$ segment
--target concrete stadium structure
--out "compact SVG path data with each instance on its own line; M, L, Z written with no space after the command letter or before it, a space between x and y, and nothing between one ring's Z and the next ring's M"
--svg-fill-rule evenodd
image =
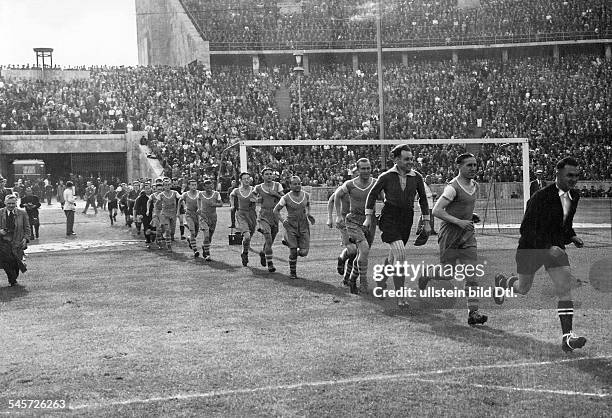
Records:
M182 66L197 60L200 65L210 66L210 59L208 42L202 39L195 26L189 18L179 0L136 0L138 56L140 65L159 65Z
M163 170L158 160L146 157L150 154L149 148L140 144L140 138L146 133L131 131L123 134L64 134L42 135L38 134L30 135L0 135L0 174L12 181L11 163L15 160L24 159L39 159L45 161L47 172L56 177L65 177L70 173L110 177L117 177L130 180L145 177L152 178L161 175Z
M377 49L373 44L358 44L350 48L323 48L315 45L299 44L291 50L284 44L274 45L263 42L261 48L238 46L232 47L231 43L223 47L210 47L209 39L204 39L203 31L198 26L194 12L189 10L181 0L136 0L138 52L140 65L159 65L182 66L196 60L206 66L231 64L252 65L254 72L258 71L260 64L274 65L279 63L294 64L293 54L298 51L304 54L303 66L307 76L310 63L321 62L341 62L350 65L357 71L360 61L375 61ZM455 45L447 45L435 43L428 45L387 47L383 45L382 51L384 60L401 61L404 65L417 56L428 56L434 53L438 59L452 59L455 63L463 57L471 57L475 55L483 57L501 56L502 60L507 60L519 51L536 54L545 54L557 58L566 50L589 51L604 55L607 60L612 60L612 38L608 32L594 39L580 39L569 34L554 34L547 36L527 37L523 39L513 38L485 39L481 42L474 41ZM285 4L279 0L279 6Z

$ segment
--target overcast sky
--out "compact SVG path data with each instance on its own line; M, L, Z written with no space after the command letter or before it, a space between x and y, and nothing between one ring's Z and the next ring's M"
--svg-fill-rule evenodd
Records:
M34 47L49 47L54 49L53 62L64 67L83 65L138 65L136 34L135 0L0 0L0 65L15 64L35 64Z

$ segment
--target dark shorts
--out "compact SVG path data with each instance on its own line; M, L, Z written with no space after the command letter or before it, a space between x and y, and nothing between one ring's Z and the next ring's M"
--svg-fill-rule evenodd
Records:
M310 234L309 223L305 218L300 220L287 220L284 225L285 231L285 240L289 248L298 248L302 250L309 250L310 244Z
M349 239L349 243L350 242L357 244L363 241L367 241L369 247L371 247L374 239L376 226L376 222L374 216L371 226L367 228L363 226L363 221L361 217L354 217L348 214L346 221L346 227Z
M257 230L263 234L270 234L274 237L278 234L279 230L279 224L273 213L272 209L261 209L258 216L257 221Z
M408 242L413 221L414 213L413 208L403 209L393 206L385 205L382 210L378 222L378 226L381 231L381 240L386 243L391 243L399 240L403 241L404 245Z
M570 265L568 256L564 249L562 257L553 257L550 253L549 249L524 249L518 248L515 257L517 268L517 274L531 275L534 274L543 266L548 270L550 268L568 266Z
M109 211L113 209L117 209L118 205L118 202L115 200L110 200L112 201L108 201L108 209Z
M440 264L455 264L459 260L464 264L476 263L477 257L477 244L474 230L467 232L454 225L445 222L441 225L438 237L438 241L440 253Z
M200 218L199 223L199 227L203 234L204 238L209 237L207 238L212 239L212 237L216 229L217 222L217 218Z
M347 229L345 221L341 221L336 224L336 228L340 231L341 241L342 245L346 247L350 244L350 240Z
M200 228L199 221L199 217L195 212L189 211L187 211L185 217L185 223L190 232L191 235L195 237L197 235Z
M238 232L244 233L249 232L252 236L256 230L257 216L255 210L238 210L236 213L236 228Z

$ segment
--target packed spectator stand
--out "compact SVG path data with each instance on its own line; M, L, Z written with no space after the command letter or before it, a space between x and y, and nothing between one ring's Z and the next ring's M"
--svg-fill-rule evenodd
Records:
M428 1L384 0L382 4L382 38L384 47L402 47L531 42L609 37L612 20L608 3L604 0L541 0L491 0L469 1L446 0ZM211 50L306 49L355 48L374 48L376 44L376 26L377 2L360 0L301 1L288 8L292 1L252 0L182 0L183 5L204 39L210 41Z
M302 82L303 124L300 128L296 76L284 67L265 69L257 76L247 67L214 67L210 73L201 67L187 68L151 67L123 68L92 68L90 81L58 82L0 81L0 133L58 130L86 130L123 131L128 128L148 132L146 142L165 167L168 174L177 177L235 177L239 166L238 151L234 147L221 156L221 151L241 139L356 139L372 144L378 139L378 106L376 67L364 63L357 72L343 65L325 66L313 64ZM532 166L545 170L545 176L551 178L553 174L550 162L570 152L583 163L583 180L610 180L612 176L610 89L612 64L598 56L570 55L559 59L532 57L508 60L415 61L407 65L385 64L385 133L391 139L473 137L475 132L484 137L530 137ZM290 172L302 174L306 185L337 185L346 178L358 155L378 153L378 148L369 147L339 148L279 147L250 149L249 169L256 173L264 166L272 166L285 178ZM485 146L479 156L483 170L478 180L521 181L521 161L519 148ZM454 174L450 163L459 150L457 146L420 146L419 169L444 181ZM281 118L274 94L282 85L291 91L292 111L290 118Z

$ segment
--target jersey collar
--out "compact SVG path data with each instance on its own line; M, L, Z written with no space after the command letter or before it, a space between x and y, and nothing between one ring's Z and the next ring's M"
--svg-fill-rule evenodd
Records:
M401 175L397 167L397 165L395 165L388 171L390 172L394 172L398 174L399 175ZM412 169L410 171L405 174L408 176L416 176L416 172Z

